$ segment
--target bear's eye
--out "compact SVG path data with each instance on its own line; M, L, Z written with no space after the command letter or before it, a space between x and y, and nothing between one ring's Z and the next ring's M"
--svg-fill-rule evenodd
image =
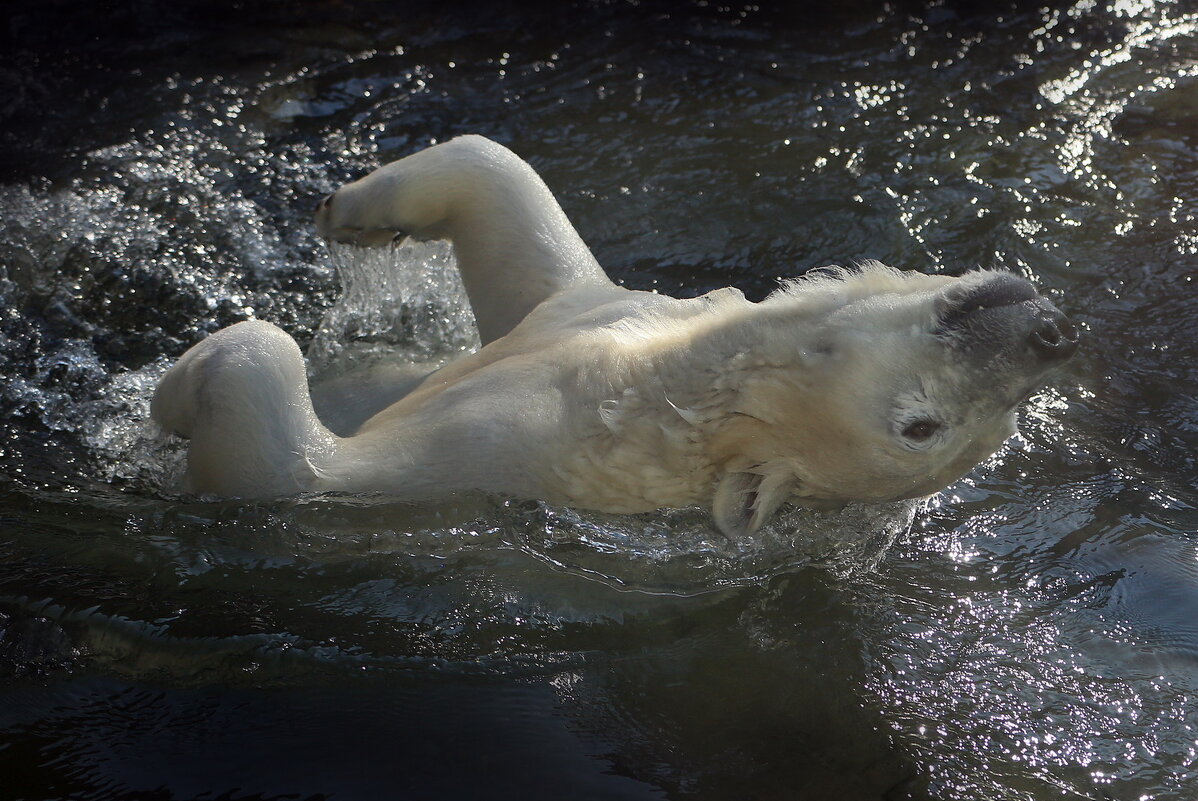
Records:
M914 421L910 423L902 430L902 434L905 438L914 442L921 443L925 442L931 438L940 428L940 424L932 420L923 419Z

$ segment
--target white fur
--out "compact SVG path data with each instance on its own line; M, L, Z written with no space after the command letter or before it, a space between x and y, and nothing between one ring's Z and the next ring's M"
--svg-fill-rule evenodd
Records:
M318 209L317 226L324 235L371 245L404 235L451 238L485 347L443 368L367 419L349 436L337 437L318 420L309 397L300 352L290 337L268 322L244 322L217 333L190 349L163 379L154 398L153 415L162 425L191 438L188 488L217 494L266 496L304 491L377 491L410 499L481 490L617 512L697 505L712 508L721 529L738 533L757 530L785 500L815 505L912 497L937 491L994 450L1013 430L1012 406L1040 376L1022 365L973 364L931 333L949 291L988 280L984 272L961 279L904 273L873 263L791 282L759 304L731 289L687 301L620 288L607 279L535 171L504 147L470 135L407 157L342 188ZM903 420L931 413L946 422L938 441L914 447L895 433ZM1014 399L978 389L989 374L1009 375Z

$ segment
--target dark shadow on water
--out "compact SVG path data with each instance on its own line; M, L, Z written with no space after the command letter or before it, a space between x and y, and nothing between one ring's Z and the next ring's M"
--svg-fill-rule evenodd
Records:
M331 686L301 684L267 690L213 688L185 690L83 675L8 692L2 719L13 744L0 751L0 769L8 798L235 799L332 798L342 799L549 798L598 799L661 799L664 794L642 782L615 775L602 741L574 733L556 712L554 694L543 684L422 677L417 683L395 676L361 678Z

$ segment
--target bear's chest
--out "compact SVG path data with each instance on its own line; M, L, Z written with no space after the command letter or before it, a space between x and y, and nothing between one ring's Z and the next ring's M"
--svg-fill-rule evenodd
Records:
M666 507L682 507L709 503L716 470L707 454L701 422L684 409L674 406L664 394L625 390L619 398L604 400L594 409L585 411L574 422L577 436L565 438L564 450L552 464L544 480L560 501L579 506L631 513Z

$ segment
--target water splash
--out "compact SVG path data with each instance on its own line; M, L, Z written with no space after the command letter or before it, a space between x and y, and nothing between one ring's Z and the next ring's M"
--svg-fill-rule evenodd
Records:
M251 316L268 296L258 283L274 281L273 272L293 265L294 254L270 228L267 212L240 192L227 190L220 181L232 161L215 140L193 130L138 139L89 153L92 170L102 177L78 178L61 187L5 186L0 192L0 303L8 311L0 317L0 367L7 379L0 388L0 408L26 422L7 431L6 470L31 482L116 484L152 494L172 488L181 468L181 445L167 442L148 417L153 388L171 360L164 354L178 351L221 324ZM49 436L63 452L42 457Z
M337 303L326 312L307 353L311 371L322 378L337 375L387 359L391 363L444 361L450 356L478 348L479 342L476 326L450 244L440 241L421 243L406 241L397 247L369 249L333 244L328 249L343 289Z
M73 341L37 360L37 372L30 378L16 377L7 385L5 402L37 407L42 422L48 429L78 438L89 457L82 467L90 480L128 487L137 491L152 493L170 492L181 478L186 447L180 439L168 437L150 418L150 401L156 384L171 362L164 357L140 369L122 371L110 374L88 342ZM85 399L79 397L81 387L86 391Z
M521 532L521 545L548 563L623 587L647 592L700 593L723 588L761 583L771 576L806 566L818 566L844 577L872 571L899 535L908 530L920 503L912 501L877 506L851 505L839 511L821 512L789 506L764 528L751 536L731 538L716 530L708 513L699 509L661 510L641 515L616 515L559 508L539 502L516 504L513 530Z

